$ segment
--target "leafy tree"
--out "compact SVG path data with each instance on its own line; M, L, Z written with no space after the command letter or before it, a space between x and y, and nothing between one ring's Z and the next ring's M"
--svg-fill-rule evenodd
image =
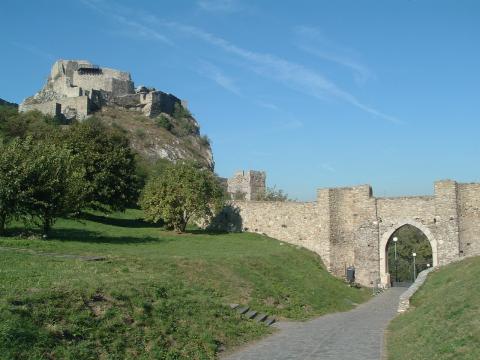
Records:
M21 204L22 211L27 214L36 223L42 226L44 234L48 233L57 218L78 212L82 208L85 189L83 181L84 175L84 170L79 164L76 157L71 154L70 150L63 145L45 141L29 143L29 153L25 155L21 164L24 169L24 189Z
M74 155L77 155L84 170L84 181L87 187L85 198L85 205L90 208L105 211L122 211L131 206L137 201L139 192L139 181L136 170L135 156L129 146L128 138L122 132L105 126L99 120L91 119L71 126L63 140Z
M190 162L178 162L180 163L168 165L159 176L154 177L148 181L145 188L140 202L145 214L146 220L157 223L163 220L168 226L182 233L185 229L187 224L190 220L211 218L220 211L223 206L225 197L223 189L217 178L210 170L200 168L197 164Z
M25 168L22 164L29 153L31 148L32 140L24 141L16 139L7 145L0 144L0 234L4 234L7 223L13 218L17 218L23 214L25 209L21 207L25 194L25 181L27 178Z

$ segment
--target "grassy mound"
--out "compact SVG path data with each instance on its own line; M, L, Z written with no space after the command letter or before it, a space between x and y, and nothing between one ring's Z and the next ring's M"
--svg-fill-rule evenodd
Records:
M0 359L197 359L214 358L222 348L235 346L268 333L270 329L253 321L244 320L228 307L228 303L240 303L281 318L301 319L330 312L346 310L369 297L367 290L349 288L341 281L328 274L315 254L260 235L250 234L212 234L196 231L180 235L156 228L139 220L141 212L132 210L124 214L115 214L108 217L90 214L80 222L60 220L48 240L28 236L0 238ZM105 261L86 261L81 258L59 254L83 256L106 256Z
M389 327L388 344L389 359L393 360L428 359L473 359L480 359L480 257L475 257L453 264L431 274L424 285L414 296L411 302L413 308L409 312L394 319Z

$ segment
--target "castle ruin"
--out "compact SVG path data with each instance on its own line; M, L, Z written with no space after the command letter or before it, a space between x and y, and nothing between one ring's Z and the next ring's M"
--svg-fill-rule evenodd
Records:
M155 89L142 86L135 89L134 84L129 73L107 68L100 67L85 60L58 60L53 65L46 84L37 94L24 100L19 106L19 110L23 112L33 110L38 110L45 114L53 116L61 116L68 120L82 120L95 111L107 105L112 106L117 106L138 111L149 117L154 117L162 113L172 114L177 103L185 107L186 103L172 95Z
M357 283L367 286L389 286L390 280L387 257L387 248L392 239L393 233L402 226L409 225L416 227L425 234L431 245L434 266L441 266L469 256L480 255L480 183L459 183L449 180L434 182L434 196L391 197L374 197L371 186L366 185L344 188L334 188L318 189L316 202L235 201L231 204L239 210L242 230L261 233L286 242L304 247L318 253L329 271L339 277L343 277L348 266L355 266Z
M262 171L256 171L251 170L247 171L237 171L232 178L227 179L227 191L232 199L243 200L258 200L262 198L265 194L266 190L266 173Z

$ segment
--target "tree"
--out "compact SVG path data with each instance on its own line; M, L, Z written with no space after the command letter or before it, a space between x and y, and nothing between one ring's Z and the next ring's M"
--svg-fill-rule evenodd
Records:
M223 189L216 176L209 170L201 168L197 164L190 162L181 162L167 166L161 174L162 175L151 178L147 183L140 202L145 214L145 219L157 223L163 220L167 226L174 229L179 232L185 231L186 226L190 220L199 219L197 220L210 219L223 208L225 197Z
M105 211L124 211L127 207L135 204L138 199L139 191L139 181L136 171L135 155L130 148L128 140L124 134L112 128L108 128L97 119L90 119L81 123L72 125L63 141L73 154L78 156L80 162L84 169L84 181L86 185L85 205L90 208Z
M17 218L25 212L22 207L22 203L24 199L25 182L26 178L25 167L21 165L25 158L29 153L31 146L31 140L23 141L19 139L15 139L9 145L0 144L0 234L4 234L7 223L13 218Z
M20 207L23 213L27 214L36 223L42 226L43 232L47 234L58 217L70 215L79 211L84 203L83 199L85 191L83 180L84 176L84 169L79 165L78 158L72 155L69 149L64 146L45 141L29 143L30 152L25 155L21 164L24 170L23 190Z

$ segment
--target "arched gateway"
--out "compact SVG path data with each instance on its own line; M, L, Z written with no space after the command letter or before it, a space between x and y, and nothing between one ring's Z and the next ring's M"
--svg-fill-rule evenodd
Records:
M413 226L421 231L427 238L430 244L431 249L432 253L432 266L438 266L437 242L435 238L429 228L421 223L413 220L404 220L400 222L387 231L381 236L379 250L379 256L380 276L381 284L386 284L390 283L391 272L388 268L387 247L392 238L393 234L399 229L407 225Z
M367 185L345 188L318 189L316 202L303 203L295 202L236 201L234 204L239 208L244 230L266 234L286 242L302 246L318 253L326 266L333 274L340 277L344 276L346 267L355 266L357 282L367 286L379 283L384 286L389 285L386 261L386 247L391 236L399 228L408 224L420 229L427 237L431 245L434 266L447 264L465 256L480 255L480 184L463 184L448 180L435 182L434 196L379 198L373 196L371 187Z

